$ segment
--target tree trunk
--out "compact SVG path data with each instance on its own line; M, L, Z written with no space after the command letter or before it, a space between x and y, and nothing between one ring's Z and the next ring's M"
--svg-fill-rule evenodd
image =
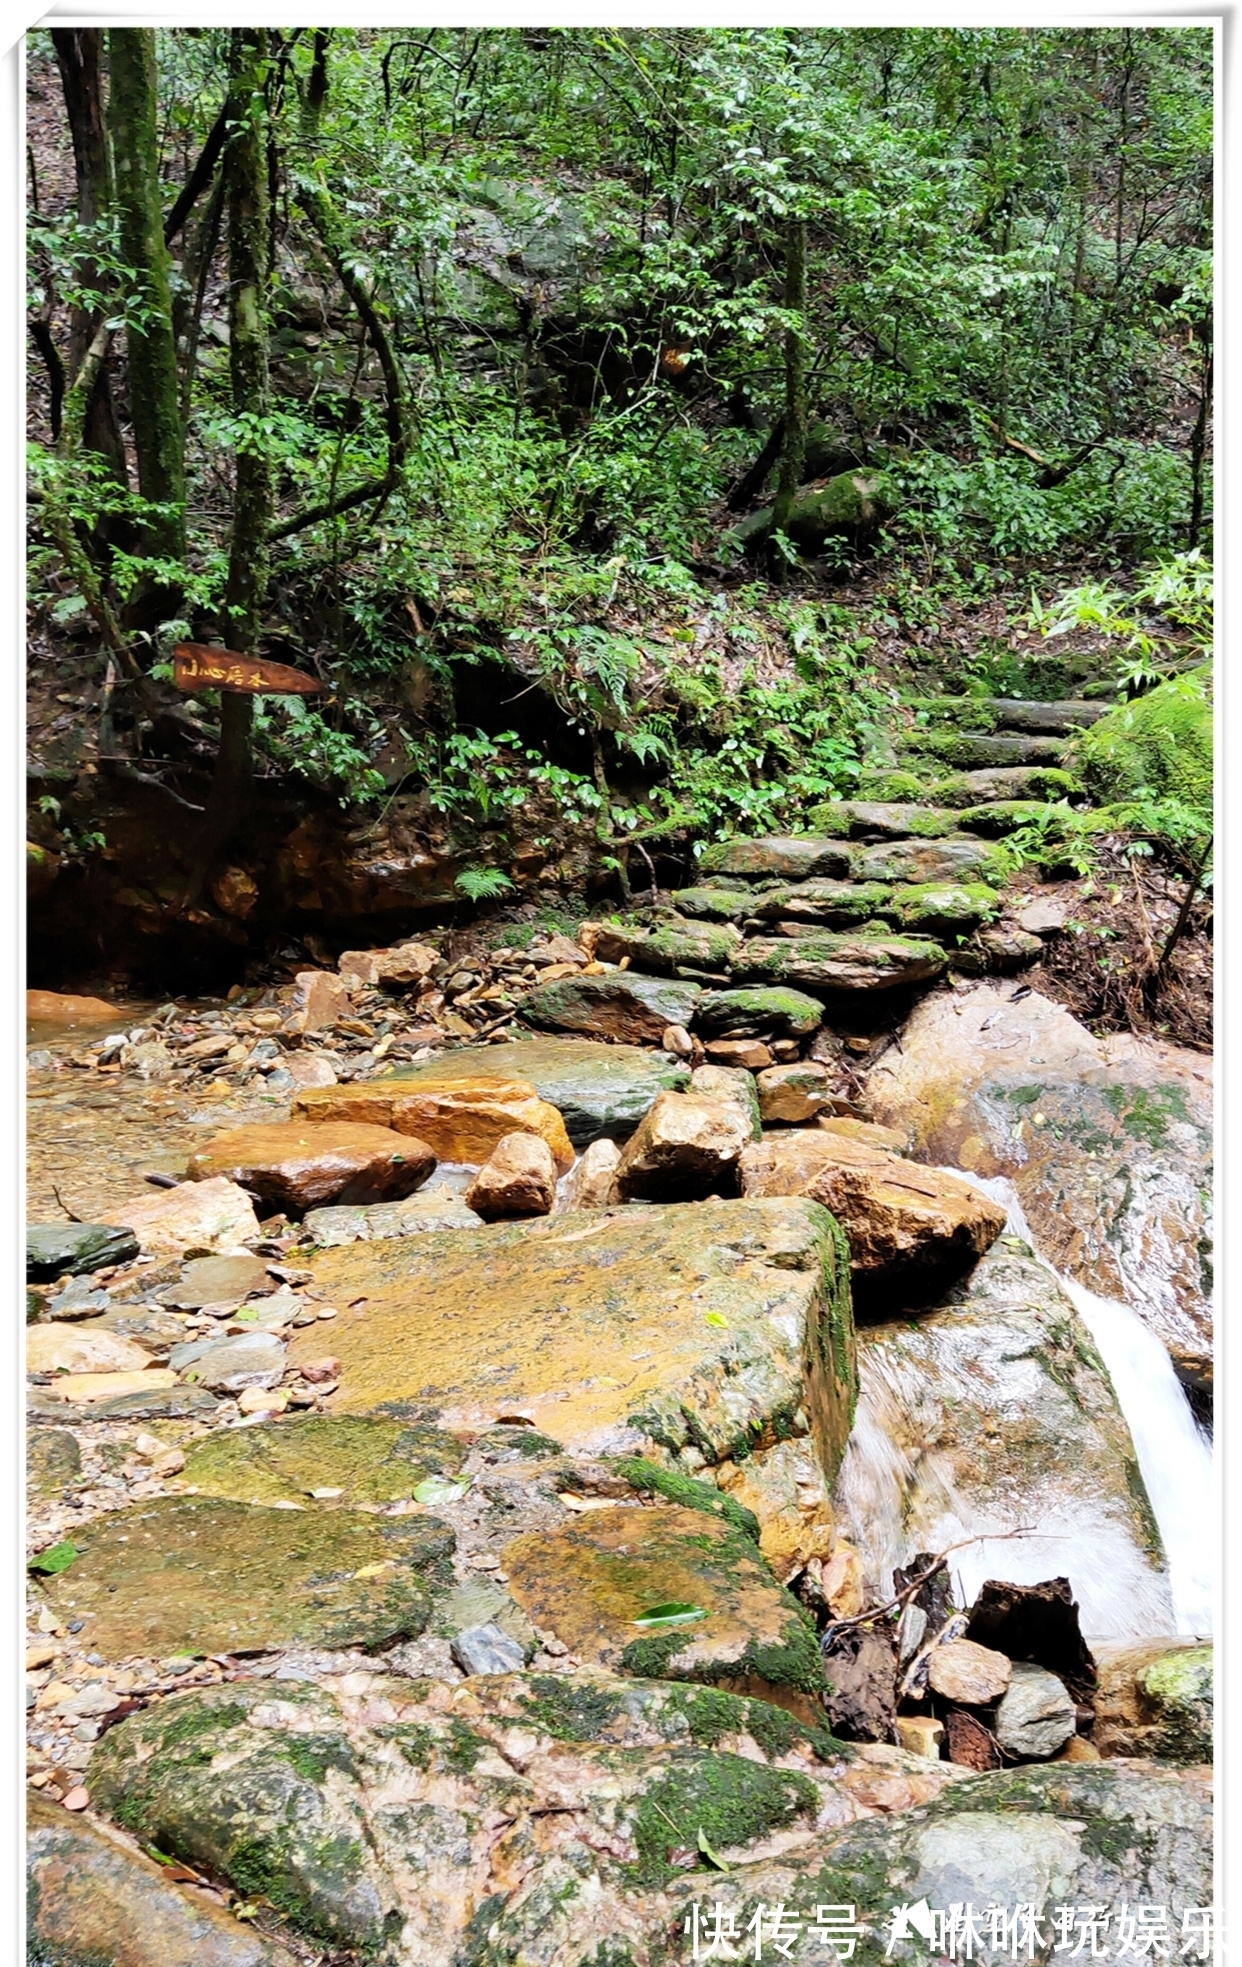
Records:
M179 410L177 365L172 312L170 256L164 238L158 154L155 37L153 29L109 29L111 81L110 112L122 257L134 271L134 285L142 301L141 318L127 320L131 412L141 495L145 500L171 508L164 516L150 518L145 525L148 549L176 561L185 555L185 500L184 437Z
M74 155L78 218L84 226L94 226L111 213L114 191L102 91L102 33L98 28L52 30ZM81 438L83 447L106 457L112 475L121 486L129 486L125 452L105 361L97 368L90 399L86 406ZM99 313L75 306L70 321L68 376L70 381L78 371L93 340L100 318ZM89 285L100 285L99 269L88 263L82 271Z
M1208 423L1213 390L1213 351L1205 339L1210 331L1204 322L1199 331L1205 338L1201 367L1198 409L1190 440L1190 452L1192 487L1191 509L1188 527L1188 547L1197 548L1202 527L1204 504L1204 464Z
M806 306L806 221L794 217L787 224L784 306L798 321L787 327L785 333L785 407L778 487L774 509L774 528L783 532L804 470L807 431L806 348L803 326Z
M258 643L269 578L272 472L261 425L270 409L268 361L269 214L267 157L266 36L262 29L238 29L232 34L231 67L234 130L227 153L230 365L233 416L252 433L238 442L226 602L228 646L252 654ZM221 741L187 904L198 896L213 859L228 843L248 813L253 795L253 698L247 693L221 692Z

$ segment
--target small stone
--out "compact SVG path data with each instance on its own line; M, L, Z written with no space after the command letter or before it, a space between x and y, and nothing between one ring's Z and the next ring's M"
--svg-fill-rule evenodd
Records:
M800 1124L816 1117L830 1094L830 1076L825 1066L813 1061L798 1064L774 1065L758 1073L757 1084L761 1116L764 1124Z
M623 1151L616 1175L617 1191L624 1199L685 1200L704 1197L714 1191L736 1188L739 1159L752 1134L740 1107L705 1098L697 1093L684 1094L662 1093Z
M175 1309L196 1310L219 1305L239 1303L250 1297L272 1292L274 1282L261 1258L245 1255L236 1257L212 1257L193 1260L186 1264L177 1283L162 1289L160 1295L163 1303Z
M30 1494L44 1499L61 1494L80 1479L81 1472L81 1451L76 1437L66 1429L58 1428L30 1429L27 1435L27 1483Z
M341 978L326 971L298 972L294 981L293 1004L300 1017L298 1028L305 1032L314 1032L331 1026L351 1014L351 1001L348 987Z
M1063 1683L1043 1668L1024 1662L1013 1662L1011 1682L997 1709L994 1732L1002 1749L1019 1760L1047 1760L1076 1733L1077 1720L1075 1706Z
M253 1202L243 1188L222 1176L211 1179L182 1183L170 1190L158 1191L118 1206L113 1214L117 1222L130 1225L144 1254L181 1256L188 1250L232 1253L260 1234Z
M435 1166L435 1154L424 1141L386 1128L352 1123L328 1123L313 1126L303 1122L252 1124L214 1137L190 1157L186 1175L193 1180L224 1176L243 1185L269 1207L298 1215L315 1205L334 1202L364 1204L405 1197L421 1186Z
M152 1040L124 1046L121 1053L121 1063L124 1070L137 1072L144 1081L165 1079L172 1070L173 1058L167 1046L160 1040Z
M937 1646L930 1655L928 1680L932 1690L946 1699L971 1707L986 1707L999 1699L1011 1682L1011 1663L1005 1656L965 1639L959 1639Z
M738 1106L744 1115L752 1140L758 1140L763 1130L755 1075L747 1070L713 1063L699 1066L691 1074L691 1091L708 1099Z
M1053 1759L1058 1762L1081 1763L1101 1763L1103 1759L1100 1750L1081 1736L1075 1734L1057 1754Z
M546 1215L551 1212L556 1192L556 1167L551 1150L542 1136L517 1131L503 1137L465 1193L464 1202L486 1221Z
M660 1042L663 1050L676 1057L683 1058L691 1057L695 1050L695 1044L688 1031L681 1025L669 1025L664 1031Z
M340 1360L330 1355L316 1360L304 1362L299 1368L302 1377L310 1383L318 1384L339 1378L341 1367Z
M564 1180L557 1205L558 1209L571 1210L605 1208L615 1199L615 1173L620 1161L620 1150L615 1142L606 1137L593 1142L586 1148Z
M290 1053L285 1060L284 1068L292 1087L301 1090L314 1087L328 1087L338 1083L338 1075L332 1063L320 1053ZM269 1075L269 1086L274 1075Z
M173 1349L169 1357L170 1367L192 1383L216 1392L239 1393L249 1387L268 1388L277 1385L284 1370L285 1347L273 1333L249 1332L222 1340L211 1338L189 1342Z
M285 1412L289 1403L289 1396L283 1388L254 1385L245 1388L238 1397L238 1409L244 1414L266 1413L277 1414Z
M454 1660L466 1676L520 1671L525 1663L523 1648L498 1626L490 1623L463 1630L452 1637L450 1649Z
M88 1790L84 1786L78 1785L68 1791L61 1799L63 1809L71 1811L79 1811L84 1809L89 1805L90 1799Z
M385 949L364 952L346 951L339 959L338 968L342 976L352 988L377 985L406 986L419 982L428 976L440 960L439 954L432 946L411 940Z
M896 1723L901 1749L925 1759L937 1761L941 1759L941 1747L944 1736L944 1725L938 1720L931 1717L898 1715Z
M124 1263L139 1255L139 1242L132 1229L108 1224L67 1223L27 1225L26 1233L26 1269L28 1278L37 1280L92 1272L106 1266Z
M1054 935L1064 928L1069 912L1068 903L1048 897L1036 899L1017 912L1016 919L1020 928L1030 934L1042 937Z
M721 1038L707 1040L705 1050L710 1061L719 1066L739 1068L757 1072L772 1065L772 1055L766 1044L750 1039Z
M141 1372L150 1364L149 1356L142 1347L107 1330L85 1329L77 1325L46 1322L28 1328L26 1335L26 1368L29 1373L66 1373L81 1374Z

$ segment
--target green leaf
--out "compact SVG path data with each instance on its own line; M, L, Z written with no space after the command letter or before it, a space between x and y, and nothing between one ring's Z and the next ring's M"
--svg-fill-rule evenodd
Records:
M466 1493L469 1487L469 1481L455 1482L442 1476L432 1475L419 1482L412 1492L413 1500L430 1505L447 1503L458 1499Z
M43 1575L55 1575L68 1569L79 1553L77 1546L70 1541L66 1540L54 1544L29 1561L28 1570Z
M631 1621L634 1625L646 1628L666 1628L695 1622L710 1616L706 1610L689 1603L670 1602L650 1608Z
M716 1312L709 1312L705 1314L705 1322L712 1326L724 1329L728 1329L728 1324L726 1319L720 1314Z
M697 1848L701 1854L711 1866L723 1872L727 1872L730 1868L718 1855L711 1846L701 1826L697 1833Z

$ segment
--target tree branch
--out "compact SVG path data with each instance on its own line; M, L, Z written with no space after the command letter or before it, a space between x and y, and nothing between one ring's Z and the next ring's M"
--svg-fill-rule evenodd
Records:
M227 136L230 105L225 101L184 186L164 221L163 234L165 245L170 245L180 232L193 207L211 182Z

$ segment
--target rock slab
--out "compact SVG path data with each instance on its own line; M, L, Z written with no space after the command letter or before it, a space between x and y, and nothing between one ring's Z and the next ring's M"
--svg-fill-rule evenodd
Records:
M689 1082L689 1070L674 1058L639 1047L542 1036L486 1048L467 1048L402 1075L403 1083L420 1084L432 1077L437 1083L473 1077L487 1071L529 1083L540 1098L560 1111L571 1142L580 1149L598 1138L626 1139L646 1114L659 1091L683 1089Z
M215 1136L190 1157L186 1175L193 1181L224 1177L242 1186L273 1210L299 1216L314 1206L336 1203L360 1205L403 1199L423 1184L437 1163L433 1149L407 1129L398 1134L387 1127L347 1122L253 1124Z

